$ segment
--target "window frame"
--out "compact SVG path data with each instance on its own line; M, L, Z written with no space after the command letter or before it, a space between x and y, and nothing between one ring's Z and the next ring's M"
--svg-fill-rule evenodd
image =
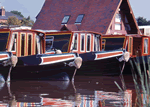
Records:
M83 14L79 14L76 19L75 24L81 24L82 21L85 15ZM76 20L80 17L78 16L80 16L82 15L82 18L80 22Z
M18 32L14 32L12 35L12 43L11 41L12 45L12 46L10 50L12 51L10 52L17 52L17 45L18 41L17 43L18 39ZM15 42L15 50L11 50L13 49L14 41ZM16 36L16 41L13 40L15 39L15 34Z
M74 33L73 38L73 43L72 41L73 45L72 43L72 49L71 47L72 51L78 51L78 42L79 34L78 33ZM77 50L73 49L75 42L75 35L77 35L77 49L75 49Z
M115 31L119 31L123 30L122 25L122 18L123 20L122 15L120 12L117 12L115 16L114 23L114 29ZM116 25L119 25L121 27L118 29L116 29ZM117 21L116 17L117 19L117 15L118 15L120 19L121 20Z
M67 24L69 20L71 15L65 15L62 21L61 24ZM68 17L67 21L63 22L63 21L65 18L66 17Z
M86 45L86 52L90 52L91 50L91 34L87 34L86 37L87 40ZM89 46L89 50L87 50L88 48L88 35L90 38L90 40L89 43L90 41Z
M100 51L101 50L101 47L100 47L101 44L100 44L100 40L99 39L100 39L100 35L94 35L94 51ZM99 38L99 39L98 39ZM98 40L98 41L97 40ZM99 43L98 42L99 42ZM96 47L95 47L96 46Z
M128 50L130 54L132 54L133 42L133 38L131 37L129 37L129 43ZM131 38L131 42L130 40ZM130 50L131 50L131 51L130 52Z
M31 35L31 53L30 53L32 56L32 45L33 33L27 33L27 54L29 55L28 47L29 49L28 45L29 47L29 42L28 44L29 40L29 35Z
M26 48L25 50L26 44L26 33L22 32L20 34L20 54L21 58L23 56L25 56L25 52ZM24 34L24 54L22 56L22 38L23 36L22 35Z
M85 35L86 34L82 33L80 35L80 52L85 52ZM84 43L83 46L84 44L84 49L82 50L81 51L82 47L82 37L84 37Z
M48 51L46 50L46 42L47 40L53 40L53 42L52 42L52 47L53 47L53 42L54 42L54 36L48 35L48 36L52 37L52 39L49 38L45 38L45 53L49 53L50 51ZM47 37L47 35L46 36ZM51 51L52 51L52 50Z
M143 41L144 45L143 43L143 53L146 54L150 53L148 52L149 48L148 44L149 46L149 39L148 38L144 38ZM147 53L145 51L145 40L147 40Z

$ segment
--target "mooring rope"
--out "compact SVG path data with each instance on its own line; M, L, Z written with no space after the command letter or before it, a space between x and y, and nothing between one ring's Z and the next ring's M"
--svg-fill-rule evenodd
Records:
M74 81L75 73L76 75L77 68L76 68L72 77L72 83Z
M9 69L8 77L7 78L7 82L11 81L10 80L10 76L12 68L12 64Z

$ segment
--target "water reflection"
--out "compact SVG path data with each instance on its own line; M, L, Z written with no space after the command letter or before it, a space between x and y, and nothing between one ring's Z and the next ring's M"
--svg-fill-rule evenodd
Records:
M11 107L32 107L48 107L54 105L52 106L67 107L98 107L109 106L114 107L112 106L119 107L128 107L132 106L132 89L134 88L133 83L129 80L129 76L128 78L125 82L128 89L123 93L118 91L120 90L115 86L114 81L117 81L118 84L121 85L121 82L119 77L85 77L77 76L79 77L75 77L75 81L74 82L64 81L12 81L9 83L0 82L0 106L6 107L10 106Z

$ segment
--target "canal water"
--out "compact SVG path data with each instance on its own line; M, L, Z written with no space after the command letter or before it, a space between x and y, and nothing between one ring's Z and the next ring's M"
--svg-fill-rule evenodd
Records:
M74 82L66 81L12 81L8 83L0 82L0 107L132 107L135 101L134 99L135 95L134 85L133 83L132 76L128 75L129 76L124 76L124 82L122 82L122 79L118 76L76 76L74 80ZM121 90L122 89L123 90L123 86L125 90L121 91ZM120 86L121 89L118 87Z

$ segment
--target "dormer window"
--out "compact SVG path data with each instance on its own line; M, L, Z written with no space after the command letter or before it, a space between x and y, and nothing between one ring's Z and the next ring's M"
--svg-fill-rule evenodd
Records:
M61 24L67 24L68 21L70 17L69 15L65 16L64 17Z
M78 14L77 20L76 18L75 24L81 24L82 19L83 21L84 14L80 14L79 16Z

